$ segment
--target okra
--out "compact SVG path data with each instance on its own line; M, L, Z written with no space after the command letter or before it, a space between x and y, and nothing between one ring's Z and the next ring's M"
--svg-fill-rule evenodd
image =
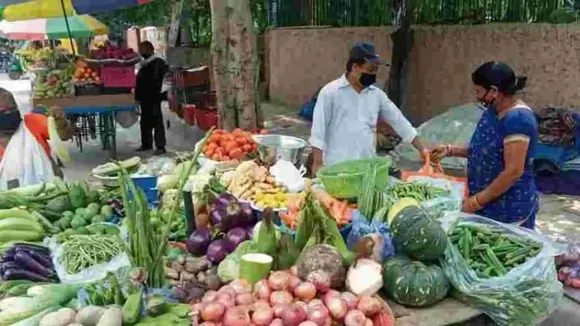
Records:
M492 269L493 271L493 267L492 266L488 266L488 267L484 269L483 273L486 277L490 277L491 275L490 276Z
M500 275L506 274L507 272L506 268L503 266L497 257L492 250L488 248L485 252L489 259L492 263L492 265Z
M529 248L522 248L517 250L516 250L509 253L505 255L506 259L508 259L508 260L516 256L518 256L524 254L529 254L530 250Z
M509 259L505 262L505 265L510 265L514 264L519 261L522 260L526 261L525 260L528 256L528 254L526 253L520 255L516 256L515 256Z
M490 248L490 245L488 244L478 244L473 247L473 250L484 250Z

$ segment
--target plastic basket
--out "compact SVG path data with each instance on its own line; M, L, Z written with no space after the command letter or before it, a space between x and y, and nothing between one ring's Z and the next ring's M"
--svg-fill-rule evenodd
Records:
M333 197L341 199L349 199L358 197L360 190L360 186L365 170L370 164L375 163L379 164L376 185L380 188L386 187L389 176L389 169L393 163L390 157L378 158L363 159L344 162L322 168L317 175L324 186L326 191Z
M192 104L184 104L183 107L183 118L185 122L192 126L196 124L196 105Z
M217 127L218 125L218 115L217 110L205 110L197 109L195 112L197 124L199 128L205 131L209 130L212 127Z
M158 200L157 177L151 176L133 176L130 178L134 181L135 186L141 188L144 192L147 198L148 204L155 204Z
M108 67L103 67L100 74L104 86L107 87L132 88L136 87L136 81L135 68L131 66L129 67L117 67L112 66Z

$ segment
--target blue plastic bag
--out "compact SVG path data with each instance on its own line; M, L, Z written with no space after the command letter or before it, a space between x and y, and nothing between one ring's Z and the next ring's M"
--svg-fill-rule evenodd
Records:
M370 235L375 234L379 236L382 241L382 247L380 251L380 255L383 261L394 256L395 253L389 227L387 223L379 223L375 221L368 221L365 217L361 215L359 211L355 210L353 213L353 217L352 228L347 238L347 246L352 252L361 238Z

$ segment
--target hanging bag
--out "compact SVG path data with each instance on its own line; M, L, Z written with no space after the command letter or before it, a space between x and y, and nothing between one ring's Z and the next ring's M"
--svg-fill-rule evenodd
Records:
M436 164L433 168L428 154L425 157L425 165L418 171L402 171L401 178L404 181L420 181L429 183L439 187L448 189L453 193L462 198L468 196L469 194L466 177L457 177L446 175L440 163Z

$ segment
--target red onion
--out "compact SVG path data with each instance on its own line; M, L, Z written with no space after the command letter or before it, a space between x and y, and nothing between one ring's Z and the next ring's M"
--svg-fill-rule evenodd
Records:
M296 265L292 266L290 269L290 271L289 269L291 275L298 276L297 267Z
M341 293L335 290L328 290L330 291L326 292L322 298L323 302L328 306L328 304L329 300L335 298L339 298L341 297Z
M201 310L201 316L204 321L207 321L216 322L220 321L225 312L226 309L224 305L218 302L210 302L205 305Z
M242 293L237 295L235 301L236 305L250 305L254 303L254 299L251 293Z
M333 298L328 301L327 306L330 312L330 314L335 320L339 321L339 322L343 320L347 313L348 309L346 303L341 299L337 298Z
M273 306L280 304L285 305L283 304L288 304L292 303L293 299L292 295L289 292L285 291L276 291L271 293L270 298L270 304Z
M283 304L277 304L279 305L274 305L273 308L274 316L277 318L281 318L283 312L287 307L287 305Z
M327 308L323 305L314 308L310 307L308 309L307 318L308 320L313 322L320 326L324 326L329 318L329 312Z
M251 293L252 291L252 287L250 283L246 280L242 279L236 279L229 284L236 293L237 294Z
M216 300L217 296L218 293L215 291L207 291L202 299L202 302L212 302Z
M294 291L297 286L301 283L302 283L301 279L299 277L292 275L290 275L289 289L290 291Z
M345 318L344 321L346 326L365 326L367 319L364 314L364 313L358 310L352 310L347 313Z
M274 316L273 311L270 307L266 306L263 306L258 309L254 311L251 318L253 323L259 326L268 326L271 322L272 321Z
M282 271L276 271L270 275L268 279L268 283L271 289L275 291L282 291L288 289L288 288L290 284L290 274L286 272Z
M201 326L216 326L217 324L213 322L204 322L199 325Z
M299 326L317 326L319 325L311 321L305 321L301 323L300 322Z
M330 289L331 283L331 279L328 273L322 270L318 270L311 272L307 277L307 281L313 283L315 286L318 292L323 293L324 293Z
M313 299L316 295L316 290L315 285L309 282L304 282L300 284L294 289L294 292L295 296L304 301L308 302Z
M372 326L374 325L373 320L372 320L369 318L367 318L365 324L365 326Z
M306 320L306 312L300 306L294 305L290 305L287 309L286 308L282 314L282 318L281 318L285 326L297 326L302 322Z
M274 319L270 324L270 326L284 326L284 324L282 320L278 318Z
M247 308L243 307L232 307L227 309L222 320L223 326L246 326L250 325L251 321Z
M346 303L349 310L353 310L357 308L357 305L359 300L357 296L350 292L343 292L340 296L340 298L344 300Z
M357 306L357 309L361 311L368 317L372 317L376 314L381 310L381 303L378 299L368 296L364 296L360 298L360 299Z
M326 307L323 301L319 299L314 299L310 301L308 305L309 309L313 309L317 308L321 306L325 308L327 308Z
M253 305L253 309L255 310L260 308L261 307L265 306L269 308L270 308L270 305L268 301L264 300L257 300Z
M271 292L269 285L267 280L260 280L255 284L254 289L254 296L255 296L259 299L265 300L269 300Z
M306 313L308 310L308 306L306 302L302 301L295 301L294 304L298 306L304 310Z

